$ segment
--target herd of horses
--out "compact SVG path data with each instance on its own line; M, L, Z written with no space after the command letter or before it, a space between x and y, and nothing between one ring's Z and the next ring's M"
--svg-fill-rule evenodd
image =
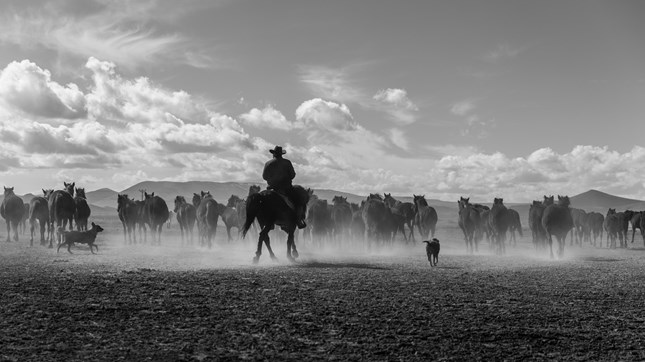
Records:
M606 215L593 211L589 212L571 206L569 196L558 196L557 204L552 196L544 196L543 200L533 201L529 208L528 223L533 243L536 250L549 249L550 257L554 258L553 239L557 241L556 255L563 258L567 235L571 237L570 245L581 245L586 242L595 247L602 247L603 233L606 233L606 247L616 249L618 240L620 247L626 248L628 237L627 233L630 223L632 227L632 243L637 228L640 230L645 242L645 218L642 212L627 210L623 212L618 212L613 208L609 208ZM503 206L503 199L495 198L492 207L469 203L469 199L461 197L458 202L459 212L459 218L458 223L464 234L467 251L471 252L477 251L478 243L486 237L494 251L498 254L504 254L507 234L511 232L511 242L516 242L515 230L522 236L522 227L518 211Z
M229 243L233 238L231 231L235 227L243 237L252 229L257 238L257 248L254 262L258 261L262 251L262 245L266 245L271 257L276 258L270 246L269 232L277 226L287 233L287 256L291 261L299 256L294 242L297 235L296 211L293 206L306 208L307 226L302 233L302 238L313 243L339 244L350 241L363 241L367 247L392 244L399 232L406 243L415 241L415 227L422 240L434 238L438 219L437 211L430 206L423 195L413 195L412 202L402 202L387 194L371 194L359 204L348 202L346 197L335 195L331 203L319 197L310 189L294 185L295 202L291 205L275 192L252 185L245 199L232 194L226 204L218 203L209 192L194 193L189 203L181 194L175 197L172 213L180 229L182 244L193 245L195 224L200 246L212 247L219 219L224 223ZM642 212L628 210L620 212L610 208L605 216L597 212L589 212L571 207L568 196L559 196L556 204L553 195L533 202L529 208L528 224L536 251L548 248L553 259L553 239L557 240L556 256L563 257L567 235L571 234L571 245L585 242L602 247L603 232L607 237L606 247L627 247L628 227L632 226L632 243L636 229L640 230L645 241L645 218ZM88 219L91 213L83 188L75 188L75 183L65 183L61 190L43 189L43 196L35 196L26 204L15 194L13 188L4 187L4 197L0 211L7 224L7 239L18 241L20 225L29 222L32 246L36 227L39 227L41 245L48 242L51 249L58 230L73 229L74 223L79 231L87 230ZM467 251L473 253L478 251L480 243L485 237L495 254L504 254L506 250L506 237L510 232L510 243L517 244L516 232L523 236L519 212L505 206L502 198L495 198L491 207L470 203L469 198L461 197L458 201L458 225L463 232ZM127 194L117 194L117 214L123 226L124 243L137 243L137 233L141 241L146 242L148 228L153 243L160 244L163 225L169 221L171 211L162 197L144 192L142 200L130 199Z
M30 228L30 245L33 245L36 225L39 227L41 245L49 241L49 247L53 249L53 243L55 236L55 230L64 229L69 226L70 231L75 223L77 231L86 231L91 211L86 198L84 188L75 188L75 183L64 183L63 190L43 189L43 196L34 196L29 203L24 203L22 199L15 194L13 187L4 187L4 199L0 207L0 214L6 220L7 241L11 241L11 230L13 230L13 241L19 241L19 226L29 222Z

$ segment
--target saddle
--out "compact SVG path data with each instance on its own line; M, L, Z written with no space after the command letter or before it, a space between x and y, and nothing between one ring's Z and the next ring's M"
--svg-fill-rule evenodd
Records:
M279 191L274 189L266 189L267 193L272 193L277 195L281 197L283 201L287 204L288 207L294 211L296 210L294 203L290 200L288 196L282 192Z

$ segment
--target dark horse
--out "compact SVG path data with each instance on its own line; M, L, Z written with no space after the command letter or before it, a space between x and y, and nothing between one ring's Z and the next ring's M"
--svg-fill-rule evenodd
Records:
M44 196L46 197L35 196L31 199L30 204L29 214L30 234L31 235L30 242L30 246L33 246L33 242L34 234L35 223L38 222L39 226L40 234L40 241L41 245L45 244L45 229L50 226L49 221L49 210L47 198L48 196L48 191L43 190Z
M169 216L169 210L165 201L160 197L154 195L154 192L150 194L144 192L145 200L144 200L142 216L145 223L150 226L152 242L154 245L155 239L159 245L161 241L160 238L163 226L166 222Z
M126 236L126 231L130 243L136 243L136 226L140 222L142 211L142 204L130 199L127 194L117 194L117 211L123 226L124 243L127 241Z
M400 229L403 234L405 240L407 241L408 237L406 234L404 225L407 225L410 230L409 236L410 240L414 241L414 231L413 226L415 215L415 204L408 202L402 202L396 199L389 194L385 193L384 196L384 202L389 206L394 217L397 229L398 230Z
M74 220L76 224L77 231L87 231L87 223L91 213L91 211L86 199L85 192L85 188L76 188L76 197L74 198L75 202L76 208L74 215Z
M266 190L248 197L247 204L247 211L246 220L242 229L242 235L245 236L254 220L257 219L261 230L259 235L256 253L253 262L257 263L261 255L263 241L264 242L272 259L277 260L271 248L270 243L269 233L277 225L288 234L287 243L287 258L293 262L298 255L294 240L294 233L296 229L297 215L296 211L289 206L280 195L270 190ZM300 208L299 212L306 213L305 209L311 194L311 190L295 184L293 188L294 203L296 208Z
M23 200L14 194L14 187L9 187L11 188L4 187L4 199L0 207L0 215L6 220L7 236L7 241L11 241L10 232L12 227L14 231L14 240L19 241L18 232L18 227L25 210Z
M187 203L187 202L184 196L176 196L174 203L175 204L174 211L176 215L176 219L178 223L180 228L182 241L182 246L185 238L184 233L186 231L187 245L189 242L192 246L193 240L193 233L194 225L196 221L196 209L194 205Z
M494 202L489 214L488 222L490 230L492 234L493 246L496 254L501 255L505 254L506 250L506 237L510 222L508 215L508 210L504 204L502 198L494 198Z
M391 235L393 230L390 227L392 223L391 216L391 212L379 194L370 194L364 202L361 212L362 212L362 217L365 228L365 236L368 247L371 247L372 242L377 242L382 239L386 242L391 241L392 237Z
M339 242L349 237L349 230L352 219L352 210L350 205L347 201L347 197L338 196L334 196L332 200L331 214L332 226L332 236Z
M416 224L422 239L426 240L430 238L434 238L438 216L436 210L432 207L428 205L424 195L413 195L413 198L415 206L415 224Z
M65 190L54 190L49 196L48 202L49 206L50 222L52 225L52 234L56 232L62 227L63 231L67 226L68 221L69 223L69 229L73 230L73 219L76 208L76 205L73 196L75 183L68 184L69 183L64 182ZM53 238L50 238L50 243L49 248L53 248Z
M520 216L517 210L508 208L506 217L507 216L509 224L509 229L510 235L509 246L512 241L514 246L518 245L517 244L517 239L515 233L517 231L520 237L523 237L523 233L522 228Z
M558 195L558 204L551 204L545 208L542 218L542 225L545 230L550 249L550 257L553 258L554 256L552 248L552 235L556 236L558 243L557 256L562 259L564 252L564 247L566 243L566 236L573 227L573 220L569 206L570 202L568 196L562 196Z
M470 254L478 250L478 239L476 233L480 223L480 213L473 205L469 203L469 198L460 197L458 202L459 216L458 224L464 234L467 250Z
M239 231L238 214L236 209L231 206L229 206L222 204L218 204L218 212L220 215L225 226L227 233L227 240L229 243L232 239L230 231L232 227L238 228L238 233ZM231 199L229 197L229 202ZM233 197L234 195L230 196Z
M202 191L201 194L194 194L193 199L193 204L196 205L196 217L198 228L198 232L200 243L202 246L207 243L210 249L212 246L212 240L216 234L217 224L219 217L218 204L209 192Z

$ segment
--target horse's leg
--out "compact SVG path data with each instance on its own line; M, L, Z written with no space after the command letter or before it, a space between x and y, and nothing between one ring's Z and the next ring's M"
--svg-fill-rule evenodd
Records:
M11 241L10 234L10 220L8 219L6 219L7 238L6 241L9 242Z
M17 243L19 240L19 234L18 230L19 226L19 221L14 221L12 222L14 229L14 239Z
M287 246L287 255L290 259L291 261L295 261L295 259L299 257L299 254L297 250L295 245L294 230L292 230L288 233ZM291 251L291 253L288 252Z
M227 235L227 242L230 243L232 239L231 236L230 232L231 226L227 224L225 224Z
M264 227L260 232L258 238L257 248L256 251L255 256L253 259L253 264L257 264L262 253L262 246L265 236L268 238L268 227Z

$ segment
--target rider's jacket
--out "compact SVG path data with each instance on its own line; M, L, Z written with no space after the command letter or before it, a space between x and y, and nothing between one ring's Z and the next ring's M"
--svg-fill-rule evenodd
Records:
M292 185L292 181L295 176L295 171L292 164L288 159L280 158L273 158L265 163L263 174L263 179L267 181L269 190L270 189L281 191L289 189Z

